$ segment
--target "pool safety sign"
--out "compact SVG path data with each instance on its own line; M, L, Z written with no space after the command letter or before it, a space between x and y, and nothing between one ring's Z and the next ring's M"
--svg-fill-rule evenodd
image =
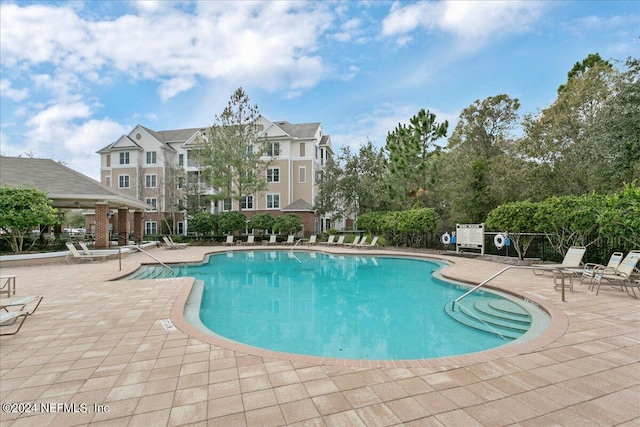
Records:
M484 237L485 224L456 224L456 252L460 252L460 248L471 249L480 249L482 255L484 255Z
M168 319L161 319L160 322L164 329L168 331L176 331L177 329L172 323L170 319L166 318Z

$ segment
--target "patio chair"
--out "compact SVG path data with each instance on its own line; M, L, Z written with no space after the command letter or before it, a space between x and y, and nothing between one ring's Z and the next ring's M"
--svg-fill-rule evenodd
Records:
M336 246L344 245L344 241L346 237L345 235L340 235L342 236L339 236L338 240L331 245L338 245Z
M621 252L614 252L611 256L606 266L601 264L595 263L589 263L585 264L583 269L572 269L574 268L566 269L567 271L576 275L580 275L580 285L583 285L585 281L589 281L589 289L592 289L593 285L593 279L595 275L595 271L599 269L609 268L610 269L616 269L620 264L625 255Z
M263 240L262 243L264 245L276 245L277 243L277 235L275 234L270 235L268 242Z
M249 235L246 242L239 242L240 245L254 245L255 243L255 236L253 235Z
M25 312L28 316L29 315L33 314L37 309L42 301L43 296L36 296L11 297L7 298L0 298L0 310L3 310L5 312L12 312L8 309L13 307L15 311ZM32 305L35 304L35 306L29 310L25 310L26 307Z
M20 311L10 311L8 312L0 312L0 336L11 335L18 333L25 321L28 316L28 313ZM10 332L4 332L5 328L7 328L15 324L21 317L21 320L18 326L14 331Z
M333 235L330 235L327 241L328 242L322 242L319 244L324 245L330 245L334 244L335 238L337 236Z
M570 282L569 287L573 292L573 277L575 276L575 272L569 269L579 269L582 263L582 260L586 251L586 247L573 246L568 249L561 264L540 264L532 265L535 269L532 271L537 275L543 274L546 272L552 272L554 276L554 288L557 289L560 287L565 286L565 277L568 276Z
M98 261L103 262L107 260L107 255L89 254L91 255L85 254L81 254L77 249L73 243L67 241L66 246L70 252L66 257L68 263L78 262L84 262L86 261L91 262Z
M371 242L370 243L366 243L366 236L360 243L356 245L357 247L366 248L371 248L377 246L378 236L374 236Z
M355 246L359 244L360 242L360 236L355 236L353 241L350 243L343 243L344 246Z
M594 274L594 286L597 285L596 294L597 296L603 280L612 286L617 286L629 293L629 287L632 290L634 298L637 298L634 288L638 286L637 281L640 276L635 270L640 260L640 250L634 250L629 253L618 266L617 268L613 269L605 267L596 270Z
M82 250L82 252L81 253L85 255L93 255L93 252L89 249L84 241L79 241L78 243Z
M223 245L234 245L234 236L232 235L228 235L226 239L227 240L223 242Z
M312 245L316 245L317 243L317 235L311 235L309 239L305 244Z
M188 243L178 243L174 242L171 236L167 236L168 241L178 249L182 249L187 247L188 245Z
M282 243L285 245L291 245L295 244L295 235L288 235L288 237L286 241Z

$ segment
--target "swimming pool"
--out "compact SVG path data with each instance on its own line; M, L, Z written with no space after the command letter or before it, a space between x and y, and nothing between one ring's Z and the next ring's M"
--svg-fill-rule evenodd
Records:
M401 257L332 255L319 252L257 250L253 251L233 251L209 256L206 263L178 266L179 276L195 277L202 289L197 315L199 322L212 332L226 339L273 351L334 358L391 360L436 358L477 352L511 343L513 338L485 332L453 320L444 310L469 287L442 280L433 275L443 265L422 259ZM516 304L518 309L537 319L545 317L531 307L492 292L480 291L473 297L486 305Z

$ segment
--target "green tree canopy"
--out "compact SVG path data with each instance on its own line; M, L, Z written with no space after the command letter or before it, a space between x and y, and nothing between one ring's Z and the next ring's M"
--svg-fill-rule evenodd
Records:
M274 219L270 213L262 213L253 216L249 222L249 228L261 231L261 234L264 234L266 230L271 229L274 224Z
M302 230L303 227L301 217L293 213L287 213L289 214L284 214L277 217L274 222L273 229L277 232L281 234L294 234Z
M217 196L220 200L230 198L238 201L244 196L252 195L267 188L265 172L270 161L262 158L267 154L267 147L265 141L259 141L259 131L258 123L260 116L257 106L251 104L249 98L242 88L238 88L232 96L228 104L220 115L216 115L215 122L211 127L205 137L200 148L194 151L195 157L204 177L210 186L218 190Z
M219 225L220 216L206 212L198 212L190 219L188 223L189 231L199 233L206 235L210 234L214 234L218 231Z
M35 189L27 188L9 188L7 185L0 188L0 228L8 236L11 247L14 252L22 252L26 237L30 235L34 229L44 226L59 224L60 220L57 209L53 208L46 194ZM33 243L32 244L27 250L32 247Z
M232 233L237 231L241 232L245 230L247 225L247 221L245 215L238 211L230 211L220 214L219 226L221 231L227 233Z

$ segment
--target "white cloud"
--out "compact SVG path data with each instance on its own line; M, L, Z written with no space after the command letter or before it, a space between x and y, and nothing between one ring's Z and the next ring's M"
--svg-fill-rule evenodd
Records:
M163 101L192 88L199 78L241 80L272 91L312 87L327 75L322 58L315 54L319 39L331 25L333 16L321 3L271 2L200 2L195 4L199 13L193 14L162 2L137 2L140 15L125 15L109 20L87 20L69 6L30 5L2 4L0 12L0 47L3 53L3 67L34 69L43 65L52 65L69 82L69 73L83 79L96 81L97 71L114 70L137 79L153 80L159 83L158 91Z
M20 89L16 89L12 87L12 83L7 79L0 79L0 96L8 98L14 101L19 102L27 98L29 93L28 89L24 88Z
M393 5L389 14L382 22L382 35L386 37L395 37L399 45L407 44L412 40L408 34L419 28L423 28L431 32L444 32L454 36L460 49L470 49L480 46L492 38L514 33L520 33L530 30L530 25L538 18L543 4L539 2L531 1L456 1L446 0L438 2L422 2L407 4L397 2Z

